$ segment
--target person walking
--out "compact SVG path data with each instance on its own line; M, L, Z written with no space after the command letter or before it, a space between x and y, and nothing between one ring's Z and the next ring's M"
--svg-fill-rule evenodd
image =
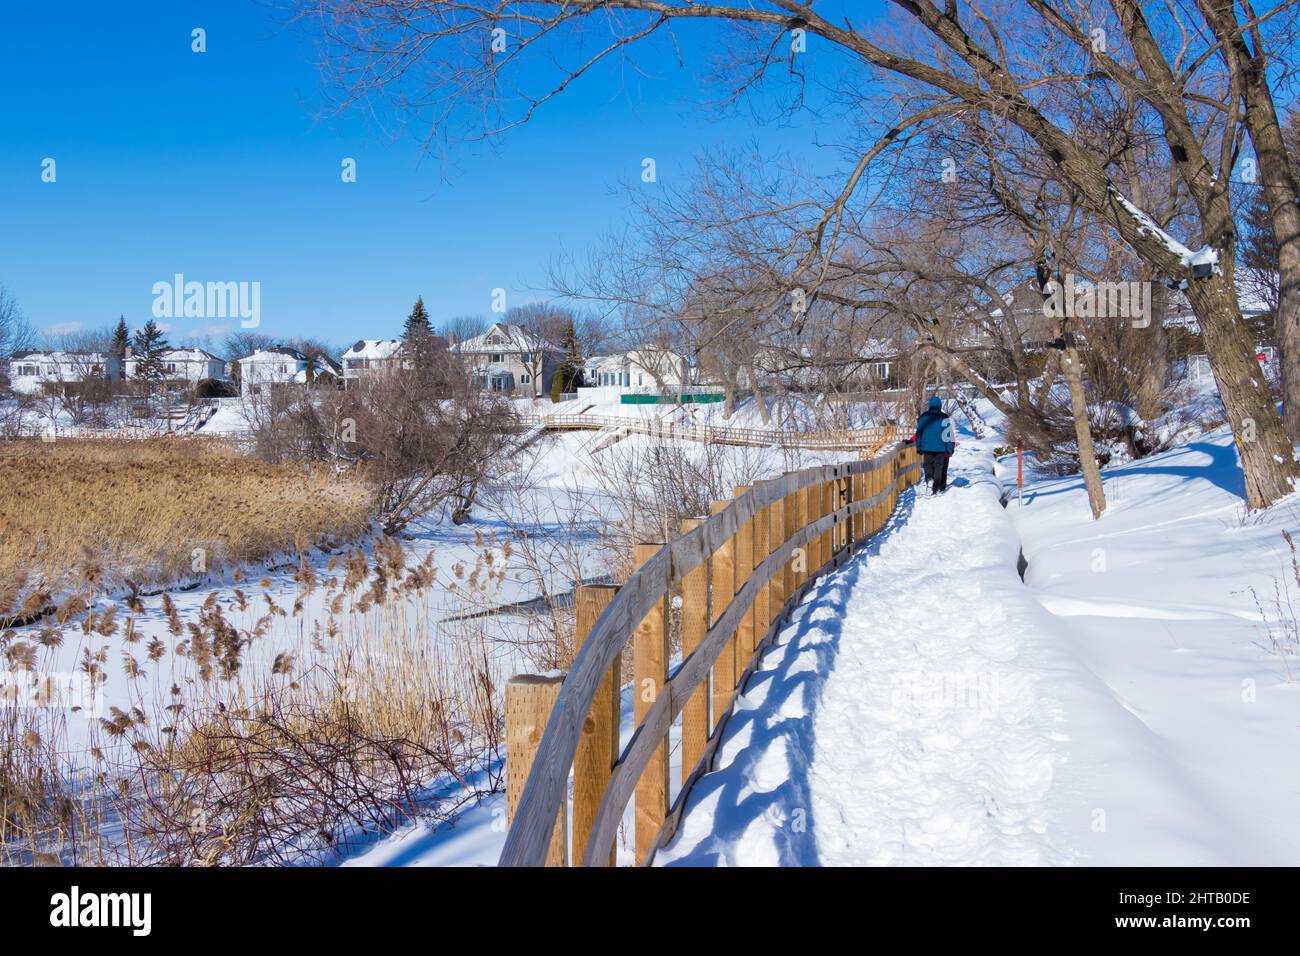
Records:
M931 397L927 409L918 419L915 433L913 437L917 450L923 456L923 471L925 479L931 486L931 494L942 494L946 489L948 460L956 449L952 422L949 416L943 412L941 399L937 395Z

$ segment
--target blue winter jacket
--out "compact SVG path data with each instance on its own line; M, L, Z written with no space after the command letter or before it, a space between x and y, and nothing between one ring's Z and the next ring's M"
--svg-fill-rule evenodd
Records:
M919 417L915 433L916 447L919 453L952 453L955 449L955 441L952 422L949 416L942 411L942 403L937 395L930 398L928 409Z

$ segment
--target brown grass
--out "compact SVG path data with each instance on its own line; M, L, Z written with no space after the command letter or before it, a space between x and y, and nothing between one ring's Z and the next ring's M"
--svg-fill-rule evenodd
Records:
M372 496L363 481L315 469L271 465L248 458L220 440L162 438L154 440L93 440L25 441L0 444L0 617L37 610L50 599L85 588L101 592L122 590L128 580L142 586L192 579L214 571L301 550L324 539L350 539L366 531Z
M69 727L86 716L69 710L78 697L47 698L50 706L5 692L18 686L0 684L0 866L36 863L163 865L238 865L326 860L406 819L446 819L458 806L500 786L501 693L508 662L494 642L495 622L477 617L442 626L433 593L440 587L432 553L415 563L396 539L377 540L370 555L356 547L334 556L324 568L300 568L298 599L280 608L269 593L226 592L238 600L224 605L213 590L196 620L186 623L166 593L159 602L167 634L148 642L137 629L130 609L101 627L111 612L80 610L68 628L99 635L77 672L96 681L119 659L126 684L91 720L87 741L72 744ZM36 682L59 672L60 645L26 630L0 632L0 662Z

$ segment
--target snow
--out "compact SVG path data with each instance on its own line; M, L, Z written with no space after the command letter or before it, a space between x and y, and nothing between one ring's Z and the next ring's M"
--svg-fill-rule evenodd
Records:
M931 499L919 488L904 496L892 526L800 607L739 701L714 767L692 793L681 830L655 861L663 865L896 864L1274 865L1294 862L1300 852L1300 821L1294 811L1300 772L1292 758L1300 741L1300 696L1293 659L1271 653L1250 587L1265 595L1291 572L1279 531L1296 523L1293 504L1283 503L1255 521L1242 520L1241 475L1230 433L1221 429L1180 448L1104 472L1110 506L1100 522L1092 523L1079 477L1040 482L1026 489L1023 507L998 505L1002 487L984 444L967 437L959 446L948 494ZM1021 548L1028 563L1024 585L1014 570Z
M1130 865L1293 864L1300 855L1300 767L1294 760L1300 732L1300 660L1270 646L1278 629L1268 602L1293 577L1282 532L1300 525L1295 498L1253 517L1243 512L1241 469L1230 432L1204 429L1222 411L1211 387L1148 427L1186 444L1102 471L1109 506L1100 521L1092 522L1081 479L1030 476L1021 504L1002 506L1016 462L995 460L996 428L976 439L963 416L947 494L931 498L920 486L904 494L888 526L845 566L819 583L791 618L737 702L714 766L692 792L678 835L656 858L657 865ZM608 571L594 543L599 524L621 518L615 484L654 440L634 435L609 443L610 433L577 431L545 435L523 455L520 486L501 489L467 527L428 521L409 542L412 562L434 553L441 582L485 550L476 535L508 535L514 523L557 537L586 528L575 565L591 579ZM505 838L504 797L461 790L436 796L465 806L437 825L416 820L350 854L342 865L492 865ZM768 474L846 457L762 448L723 449L733 467ZM231 604L230 581L213 581L196 591L173 593L182 621L193 620L211 589L238 627L254 623ZM503 605L535 598L538 581L515 562L490 599ZM286 608L300 595L290 569L266 569L267 593ZM237 432L246 427L234 402L223 404L204 432ZM435 590L419 613L436 620L461 609L460 598ZM48 664L71 670L85 641L73 629ZM152 598L137 623L144 638L166 635L166 621ZM678 415L675 407L607 405L589 414ZM550 592L566 591L573 567L557 560L545 583ZM108 675L107 704L133 699L121 673ZM265 654L298 643L294 621L271 637ZM752 400L737 407L735 424L762 424ZM630 687L623 687L623 744L632 733ZM301 620L321 617L323 595L308 595ZM492 665L506 676L524 665L504 652ZM719 421L721 405L687 408L699 420ZM680 787L680 751L673 730L670 779ZM683 457L705 453L697 443L674 442ZM991 424L997 416L982 400L973 406ZM632 862L623 828L618 862ZM69 744L84 744L85 729L72 727ZM788 412L798 422L813 411L800 404ZM855 424L873 414L864 406L853 409Z
M1182 264L1187 270L1197 265L1211 265L1215 273L1219 272L1219 253L1207 244L1194 252L1188 247L1172 237L1155 223L1151 217L1121 194L1114 186L1109 186L1109 191L1116 200L1138 223L1139 231L1148 233L1157 238L1169 252L1182 260Z
M741 719L727 733L715 770L696 787L680 835L656 860L662 864L786 865L971 864L1056 864L1074 860L1070 847L1055 837L1053 808L1046 799L1063 758L1057 742L1063 720L1048 685L1059 656L1036 627L1043 616L1015 574L1018 541L999 500L1001 492L985 453L983 472L966 464L947 497L932 500L907 492L889 525L854 561L822 583L812 600L799 610L737 705Z

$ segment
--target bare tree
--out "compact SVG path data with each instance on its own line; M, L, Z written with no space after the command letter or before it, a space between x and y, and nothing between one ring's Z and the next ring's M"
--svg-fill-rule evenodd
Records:
M25 319L14 297L4 286L0 285L0 388L8 388L7 371L7 363L12 354L32 347L35 340L35 333Z
M343 429L335 437L341 452L360 461L377 490L380 523L385 534L396 534L418 517L445 508L454 524L467 520L481 487L507 468L519 438L520 427L508 401L474 386L458 360L444 349L411 367L394 368L366 377L345 392L338 419Z
M608 0L600 3L538 2L521 5L503 0L428 3L421 0L301 0L301 7L329 36L333 70L349 102L387 91L406 109L426 114L441 131L468 116L488 135L523 122L598 62L688 21L717 21L735 27L728 78L739 95L779 68L801 81L787 35L795 29L816 38L851 68L840 93L871 108L870 78L892 82L898 96L882 116L880 137L864 141L837 202L826 212L796 278L833 256L845 208L874 165L907 145L909 134L942 117L995 115L1024 133L1040 161L1100 220L1159 273L1183 285L1200 323L1225 409L1239 440L1249 506L1262 507L1289 493L1297 468L1282 421L1255 366L1253 344L1238 307L1234 278L1235 227L1229 184L1245 128L1242 84L1268 87L1267 70L1251 79L1231 56L1217 74L1210 70L1221 44L1208 41L1207 19L1222 16L1225 2L1197 2L1202 22L1188 25L1189 10L1125 0L1060 8L1045 0L977 5L950 0L941 7L932 0L894 0L890 26L865 29L821 15L811 4L785 0L699 4L685 0ZM1130 197L1061 104L1085 101L1098 82L1121 87L1159 119L1161 136L1174 159L1174 173L1191 199L1198 252L1172 238ZM1230 37L1259 24L1286 4L1242 25L1217 23ZM493 51L490 36L498 28L510 39L506 53ZM577 57L552 55L565 41ZM515 84L546 84L525 96ZM556 71L549 76L531 65L544 63ZM1251 125L1252 135L1266 133L1266 124Z
M462 315L453 317L445 322L441 331L447 340L449 344L455 344L482 334L487 330L489 323L480 315Z

